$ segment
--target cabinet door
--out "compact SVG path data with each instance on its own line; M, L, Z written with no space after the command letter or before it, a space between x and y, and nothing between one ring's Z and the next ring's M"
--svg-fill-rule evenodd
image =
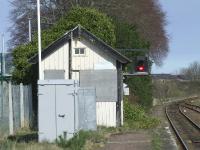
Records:
M61 136L67 139L68 139L72 138L74 133L75 127L75 112L74 105L75 107L74 90L74 85L70 84L68 85L57 85L56 88L56 107L57 131L57 137Z
M56 115L55 108L55 85L39 85L38 88L38 114L39 136L39 140L40 142L45 141L54 142L56 138L56 124L55 113Z

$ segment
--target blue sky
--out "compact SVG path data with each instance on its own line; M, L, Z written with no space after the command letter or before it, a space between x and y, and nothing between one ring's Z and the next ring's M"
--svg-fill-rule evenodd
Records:
M170 40L169 47L170 45L170 51L167 57L164 62L164 65L160 68L153 66L153 73L176 73L180 68L188 66L188 64L194 61L200 61L200 8L200 0L159 0L162 6L164 11L166 12L168 24L166 27L167 32L169 36ZM7 41L9 38L9 33L7 32L8 26L10 26L8 17L10 8L7 0L0 0L1 4L0 5L0 34L4 33Z
M164 64L161 68L155 67L154 65L153 69L153 73L175 73L181 68L188 66L191 62L196 61L200 61L200 8L200 1L198 0L160 0L162 6L164 11L166 12L168 23L166 29L169 35L170 41L169 45L170 47L170 51L167 58L165 59Z

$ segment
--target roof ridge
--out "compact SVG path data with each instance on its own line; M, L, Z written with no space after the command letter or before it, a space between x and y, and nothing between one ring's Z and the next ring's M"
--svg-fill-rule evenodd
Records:
M59 38L54 41L50 44L44 49L42 51L42 55L48 55L49 55L49 51L48 53L49 50L51 54L51 51L55 51L51 49L56 49L54 48L60 45L60 44L64 42L68 39L72 38L72 36L70 36L70 33L74 33L76 29L77 30L78 28L78 32L82 30L82 32L81 34L85 34L83 33L84 31L86 35L87 33L88 35L89 36L95 40L97 40L101 44L108 48L108 51L110 48L110 52L112 56L116 58L116 60L118 60L122 63L127 63L131 62L131 60L119 52L114 48L112 47L101 39L95 35L79 24L77 26L72 29L68 31L63 35ZM38 60L37 56L38 54L36 53L35 55L30 58L29 57L29 61L33 63L37 63ZM42 59L45 57L47 56L44 56ZM81 33L77 33L79 34Z

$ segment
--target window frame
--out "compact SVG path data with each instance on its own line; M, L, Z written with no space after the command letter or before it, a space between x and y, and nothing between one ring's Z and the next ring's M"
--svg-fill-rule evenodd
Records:
M76 47L78 48L74 48L74 50L73 55L76 56L86 56L86 48L84 47ZM84 53L82 54L81 55L81 50L84 50ZM78 53L76 53L76 50L78 50Z

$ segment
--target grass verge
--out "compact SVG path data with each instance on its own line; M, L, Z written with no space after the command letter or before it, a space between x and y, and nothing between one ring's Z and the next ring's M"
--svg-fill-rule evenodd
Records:
M154 131L151 133L152 137L152 144L153 150L162 150L162 146L163 144L159 133L158 132L154 132Z

